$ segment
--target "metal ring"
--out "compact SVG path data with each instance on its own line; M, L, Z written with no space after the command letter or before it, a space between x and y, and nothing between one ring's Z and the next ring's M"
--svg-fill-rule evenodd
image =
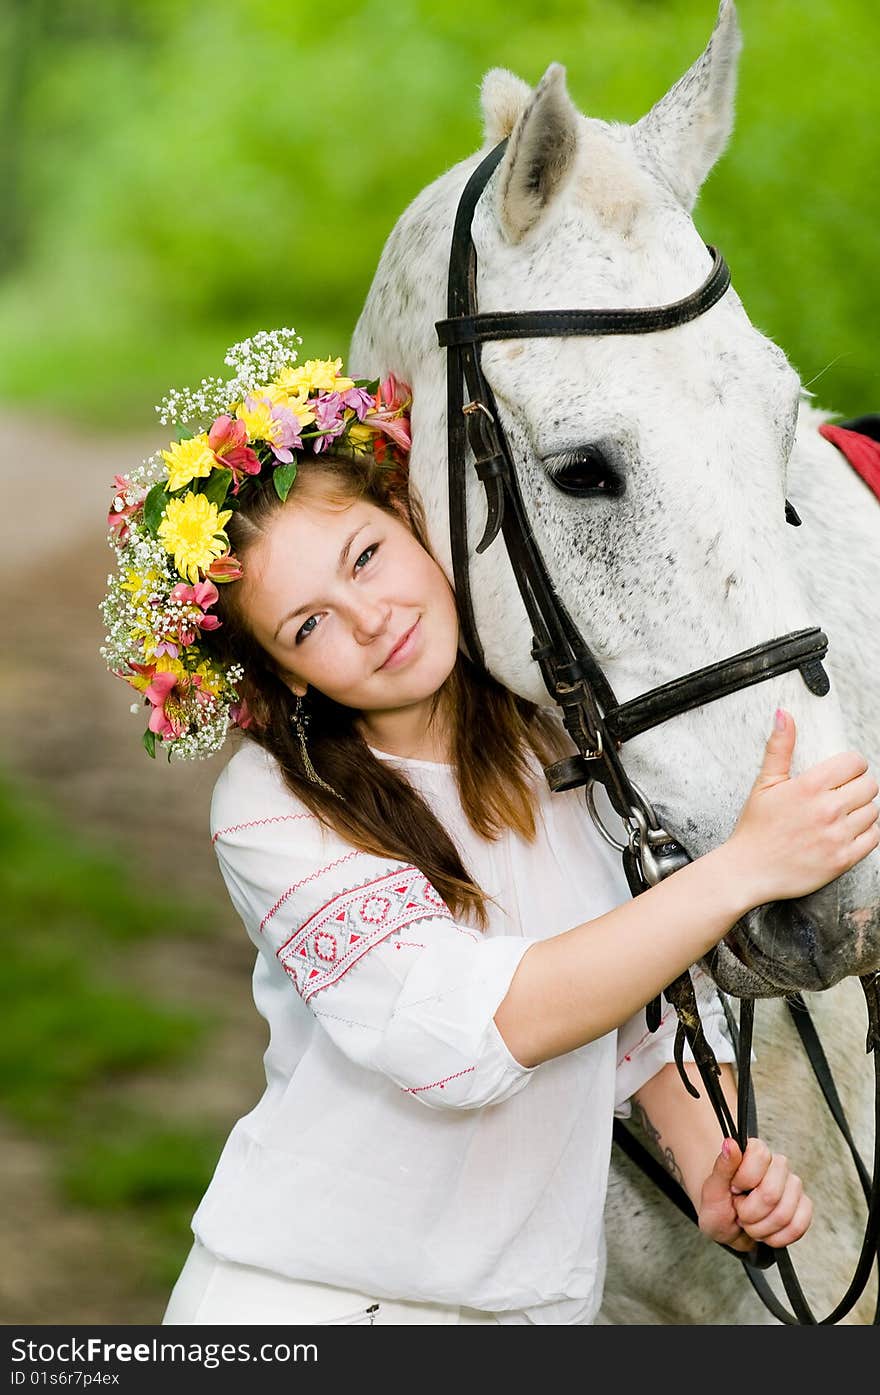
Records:
M591 780L586 784L585 797L588 810L595 827L605 841L618 852L622 852L630 846L631 838L626 842L622 843L613 838L602 822L596 809L594 791L597 781ZM630 780L631 786L642 799L653 815L653 808L644 793L636 783ZM630 837L634 836L636 830L632 830ZM639 810L640 818L644 817Z

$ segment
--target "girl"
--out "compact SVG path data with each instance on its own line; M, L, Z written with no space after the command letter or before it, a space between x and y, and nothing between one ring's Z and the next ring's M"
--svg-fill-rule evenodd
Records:
M359 411L336 360L329 390L309 363L312 381L285 401L304 416L335 391L344 428L311 455L300 436L289 493L277 486L278 458L266 458L247 397L234 450L254 449L261 468L238 471L235 509L219 515L219 542L195 573L181 601L204 674L232 673L240 700L232 712L245 737L217 780L211 809L211 837L229 895L257 949L253 996L269 1027L265 1094L234 1127L192 1223L194 1242L162 1319L167 1324L495 1323L591 1324L600 1308L604 1268L603 1215L613 1116L637 1110L696 1207L702 1232L734 1250L792 1245L809 1227L812 1206L797 1175L759 1139L719 1147L717 1121L705 1097L689 1098L672 1063L673 1012L649 1035L643 1006L712 948L750 907L811 892L841 874L878 846L877 784L858 752L843 752L789 779L796 727L780 710L755 784L729 840L632 900L617 856L595 834L578 791L550 795L542 767L572 749L557 720L479 673L460 651L455 599L400 470L389 467L387 424L376 420L396 393L393 382ZM151 731L172 743L185 732L171 700L169 669L151 670ZM692 969L705 1030L720 1062L733 1060L712 983ZM231 428L216 419L201 479L231 460L216 445ZM222 544L227 579L218 589L208 579ZM722 1065L724 1090L735 1103L733 1071Z

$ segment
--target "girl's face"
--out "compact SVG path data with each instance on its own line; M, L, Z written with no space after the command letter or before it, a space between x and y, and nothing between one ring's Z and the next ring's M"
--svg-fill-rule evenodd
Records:
M392 712L430 701L452 670L457 656L459 631L454 594L442 569L418 542L404 519L364 500L341 505L312 494L296 497L273 515L266 531L248 548L240 598L245 617L255 638L273 659L293 692L303 695L308 684L343 705L368 713Z

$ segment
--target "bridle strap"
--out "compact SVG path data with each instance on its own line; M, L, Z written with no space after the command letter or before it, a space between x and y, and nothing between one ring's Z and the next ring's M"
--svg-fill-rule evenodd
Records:
M804 999L797 993L785 1001L826 1103L848 1147L869 1210L859 1258L849 1288L832 1312L819 1321L814 1315L799 1283L788 1250L772 1250L761 1242L752 1252L740 1253L727 1246L719 1246L738 1259L757 1296L778 1321L786 1325L834 1325L850 1312L864 1289L875 1264L880 1275L880 1151L880 972L860 977L868 1004L869 1027L865 1051L873 1055L874 1084L874 1141L873 1178L863 1162L850 1129L821 1042ZM758 1132L757 1113L749 1066L753 1034L754 1000L741 1000L739 1029L725 998L721 997L737 1056L738 1094L736 1137L741 1147ZM613 1121L614 1142L692 1223L697 1221L696 1212L686 1192L621 1120ZM793 1311L786 1309L760 1272L775 1263ZM871 1325L880 1325L880 1285L878 1291Z
M566 337L576 335L598 336L643 334L676 327L701 315L719 300L730 286L731 276L726 260L715 246L706 244L713 261L712 270L698 290L679 300L662 306L626 309L585 309L508 312L457 313L450 310L450 318L436 323L439 344L447 348L487 341L520 338Z
M865 1288L876 1263L880 1280L880 1105L880 994L880 973L860 976L867 1003L869 1025L865 1049L873 1058L874 1084L874 1146L872 1179L859 1154L838 1095L823 1048L806 1005L799 994L786 1002L829 1110L847 1144L869 1209L862 1244L850 1285L834 1309L822 1319L816 1319L799 1282L788 1249L773 1251L781 1280L793 1311L786 1310L755 1266L746 1266L747 1277L761 1300L779 1321L787 1325L835 1325L852 1310ZM739 1087L737 1139L743 1149L749 1135L757 1132L757 1117L749 1067L755 1004L753 999L740 1000L740 1024L737 1032L728 1013L737 1056ZM879 1287L871 1325L880 1325L880 1291Z
M463 390L463 364L457 355L448 355L447 368L448 496L454 586L460 609L464 641L470 658L481 667L485 667L483 653L475 623L468 564L467 499L463 476L467 445ZM472 289L469 283L470 259L466 252L471 246L470 229L476 205L490 176L502 158L507 141L498 144L470 176L461 195L454 223L447 292L447 315L454 318L467 313ZM464 248L464 259L459 251Z
M828 649L827 636L817 627L790 633L758 645L660 686L605 713L605 726L618 742L623 742L673 717L739 690L777 676L797 667L810 691L820 696L830 691L830 682L821 662Z

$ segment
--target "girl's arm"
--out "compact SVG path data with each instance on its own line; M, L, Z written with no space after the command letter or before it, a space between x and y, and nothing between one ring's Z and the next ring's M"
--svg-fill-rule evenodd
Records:
M632 1095L632 1120L641 1130L669 1173L686 1191L694 1207L698 1210L703 1184L713 1167L722 1145L719 1124L695 1064L685 1063L685 1072L700 1093L700 1099L693 1098L685 1090L675 1064L665 1065ZM735 1117L737 1112L737 1094L735 1076L731 1065L725 1062L721 1067L720 1085Z
M876 783L863 756L853 750L833 756L791 779L789 772L796 736L793 718L784 712L767 743L763 765L732 835L725 843L680 869L655 886L600 917L532 945L523 956L493 1020L513 1057L529 1068L579 1047L619 1026L713 948L750 908L769 902L808 894L838 877L879 845Z
M812 1203L803 1190L801 1179L792 1172L783 1154L773 1154L761 1139L749 1139L745 1157L732 1139L720 1150L718 1124L695 1065L684 1067L701 1095L696 1100L685 1092L675 1065L666 1065L633 1095L633 1116L672 1176L684 1187L697 1211L700 1228L709 1238L743 1252L752 1248L758 1239L775 1248L793 1243L805 1233L812 1216ZM736 1108L736 1085L732 1067L722 1064L720 1084L735 1114Z

